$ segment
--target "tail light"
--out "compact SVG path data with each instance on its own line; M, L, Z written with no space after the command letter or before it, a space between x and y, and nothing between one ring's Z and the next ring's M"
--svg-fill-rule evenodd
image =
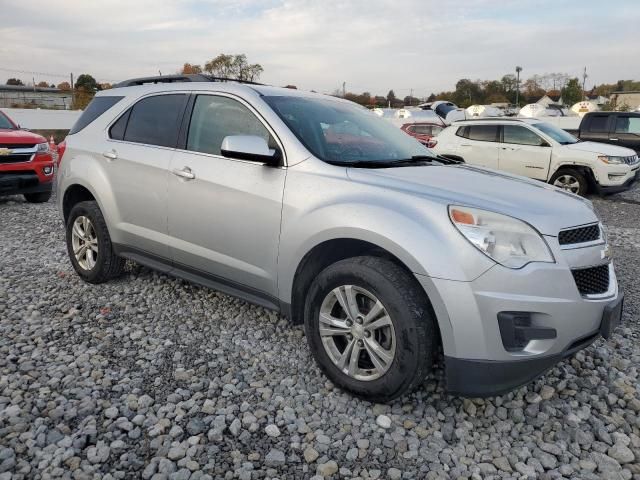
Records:
M57 146L58 156L58 166L60 165L62 158L66 150L66 140L64 140Z

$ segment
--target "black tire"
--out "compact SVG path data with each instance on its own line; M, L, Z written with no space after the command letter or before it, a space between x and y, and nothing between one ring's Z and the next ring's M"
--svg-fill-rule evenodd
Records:
M82 279L90 283L97 284L105 282L120 275L124 271L125 260L114 253L109 233L103 215L96 201L84 201L78 203L71 209L66 226L66 239L68 255L75 270ZM83 268L78 262L73 252L72 231L75 220L80 216L84 216L88 217L92 224L97 237L98 249L97 257L93 268L89 269Z
M334 384L362 398L376 402L388 402L410 391L422 383L432 367L434 350L437 344L437 329L431 307L425 293L412 275L396 264L384 258L363 256L342 260L324 269L313 282L307 295L305 306L305 331L310 348L321 369ZM359 380L346 374L335 365L327 353L320 336L319 315L323 300L333 289L344 285L352 285L366 289L382 302L391 320L395 333L395 355L388 370L379 378L371 380Z
M573 178L578 184L577 190L571 192L583 196L588 192L589 188L589 181L586 175L581 171L576 169L570 168L564 168L559 170L554 174L549 182L551 184L563 188L562 186L556 184L557 181L563 177L568 179ZM564 183L561 179L558 183Z
M51 191L47 191L49 192L32 193L28 194L24 194L25 200L30 203L44 203L48 201L51 197L52 194Z

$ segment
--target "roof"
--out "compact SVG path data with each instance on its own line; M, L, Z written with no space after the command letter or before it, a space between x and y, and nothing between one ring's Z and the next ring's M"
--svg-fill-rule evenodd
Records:
M0 91L11 91L28 92L32 92L37 91L35 92L58 93L65 93L64 91L57 88L42 87L22 85L0 85Z

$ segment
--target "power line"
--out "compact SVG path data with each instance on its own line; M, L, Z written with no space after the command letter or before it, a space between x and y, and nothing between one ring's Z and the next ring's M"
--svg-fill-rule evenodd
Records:
M33 75L45 77L69 78L69 74L56 73L44 72L30 71L15 69L11 69L0 67L0 71L10 72L12 73L28 75L33 76ZM101 78L101 80L112 83L116 80Z

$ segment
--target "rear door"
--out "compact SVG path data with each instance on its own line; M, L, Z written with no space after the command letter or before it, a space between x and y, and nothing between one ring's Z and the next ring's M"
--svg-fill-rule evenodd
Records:
M611 129L613 116L607 113L599 114L590 114L585 125L585 131L580 131L581 140L609 143L616 143L609 140L609 133Z
M499 168L504 171L532 178L546 181L548 176L552 149L548 143L536 133L524 126L515 124L515 125L502 125L502 141L499 156Z
M110 126L107 147L103 153L106 165L105 169L107 173L117 206L118 214L115 224L125 245L136 248L144 253L169 258L169 249L167 243L167 179L169 164L175 148L180 124L188 96L184 94L157 94L141 99L124 113Z
M615 121L611 132L609 135L609 141L611 143L630 148L636 151L636 153L640 153L640 116L621 113L617 113Z
M459 141L459 155L464 159L465 163L491 168L499 169L499 151L500 147L499 140L499 125L495 124L480 124L478 125L466 125L462 131L459 130L456 134L462 137Z
M252 107L239 98L222 94L198 94L194 99L185 119L185 137L171 162L168 186L169 190L168 225L172 256L176 267L205 277L218 284L263 298L271 299L277 296L277 281L276 272L282 203L286 173L286 168L269 166L259 162L221 156L221 145L224 138L231 135L259 135L266 139L271 148L282 147L276 143L273 132ZM182 171L188 171L193 178L181 176Z

